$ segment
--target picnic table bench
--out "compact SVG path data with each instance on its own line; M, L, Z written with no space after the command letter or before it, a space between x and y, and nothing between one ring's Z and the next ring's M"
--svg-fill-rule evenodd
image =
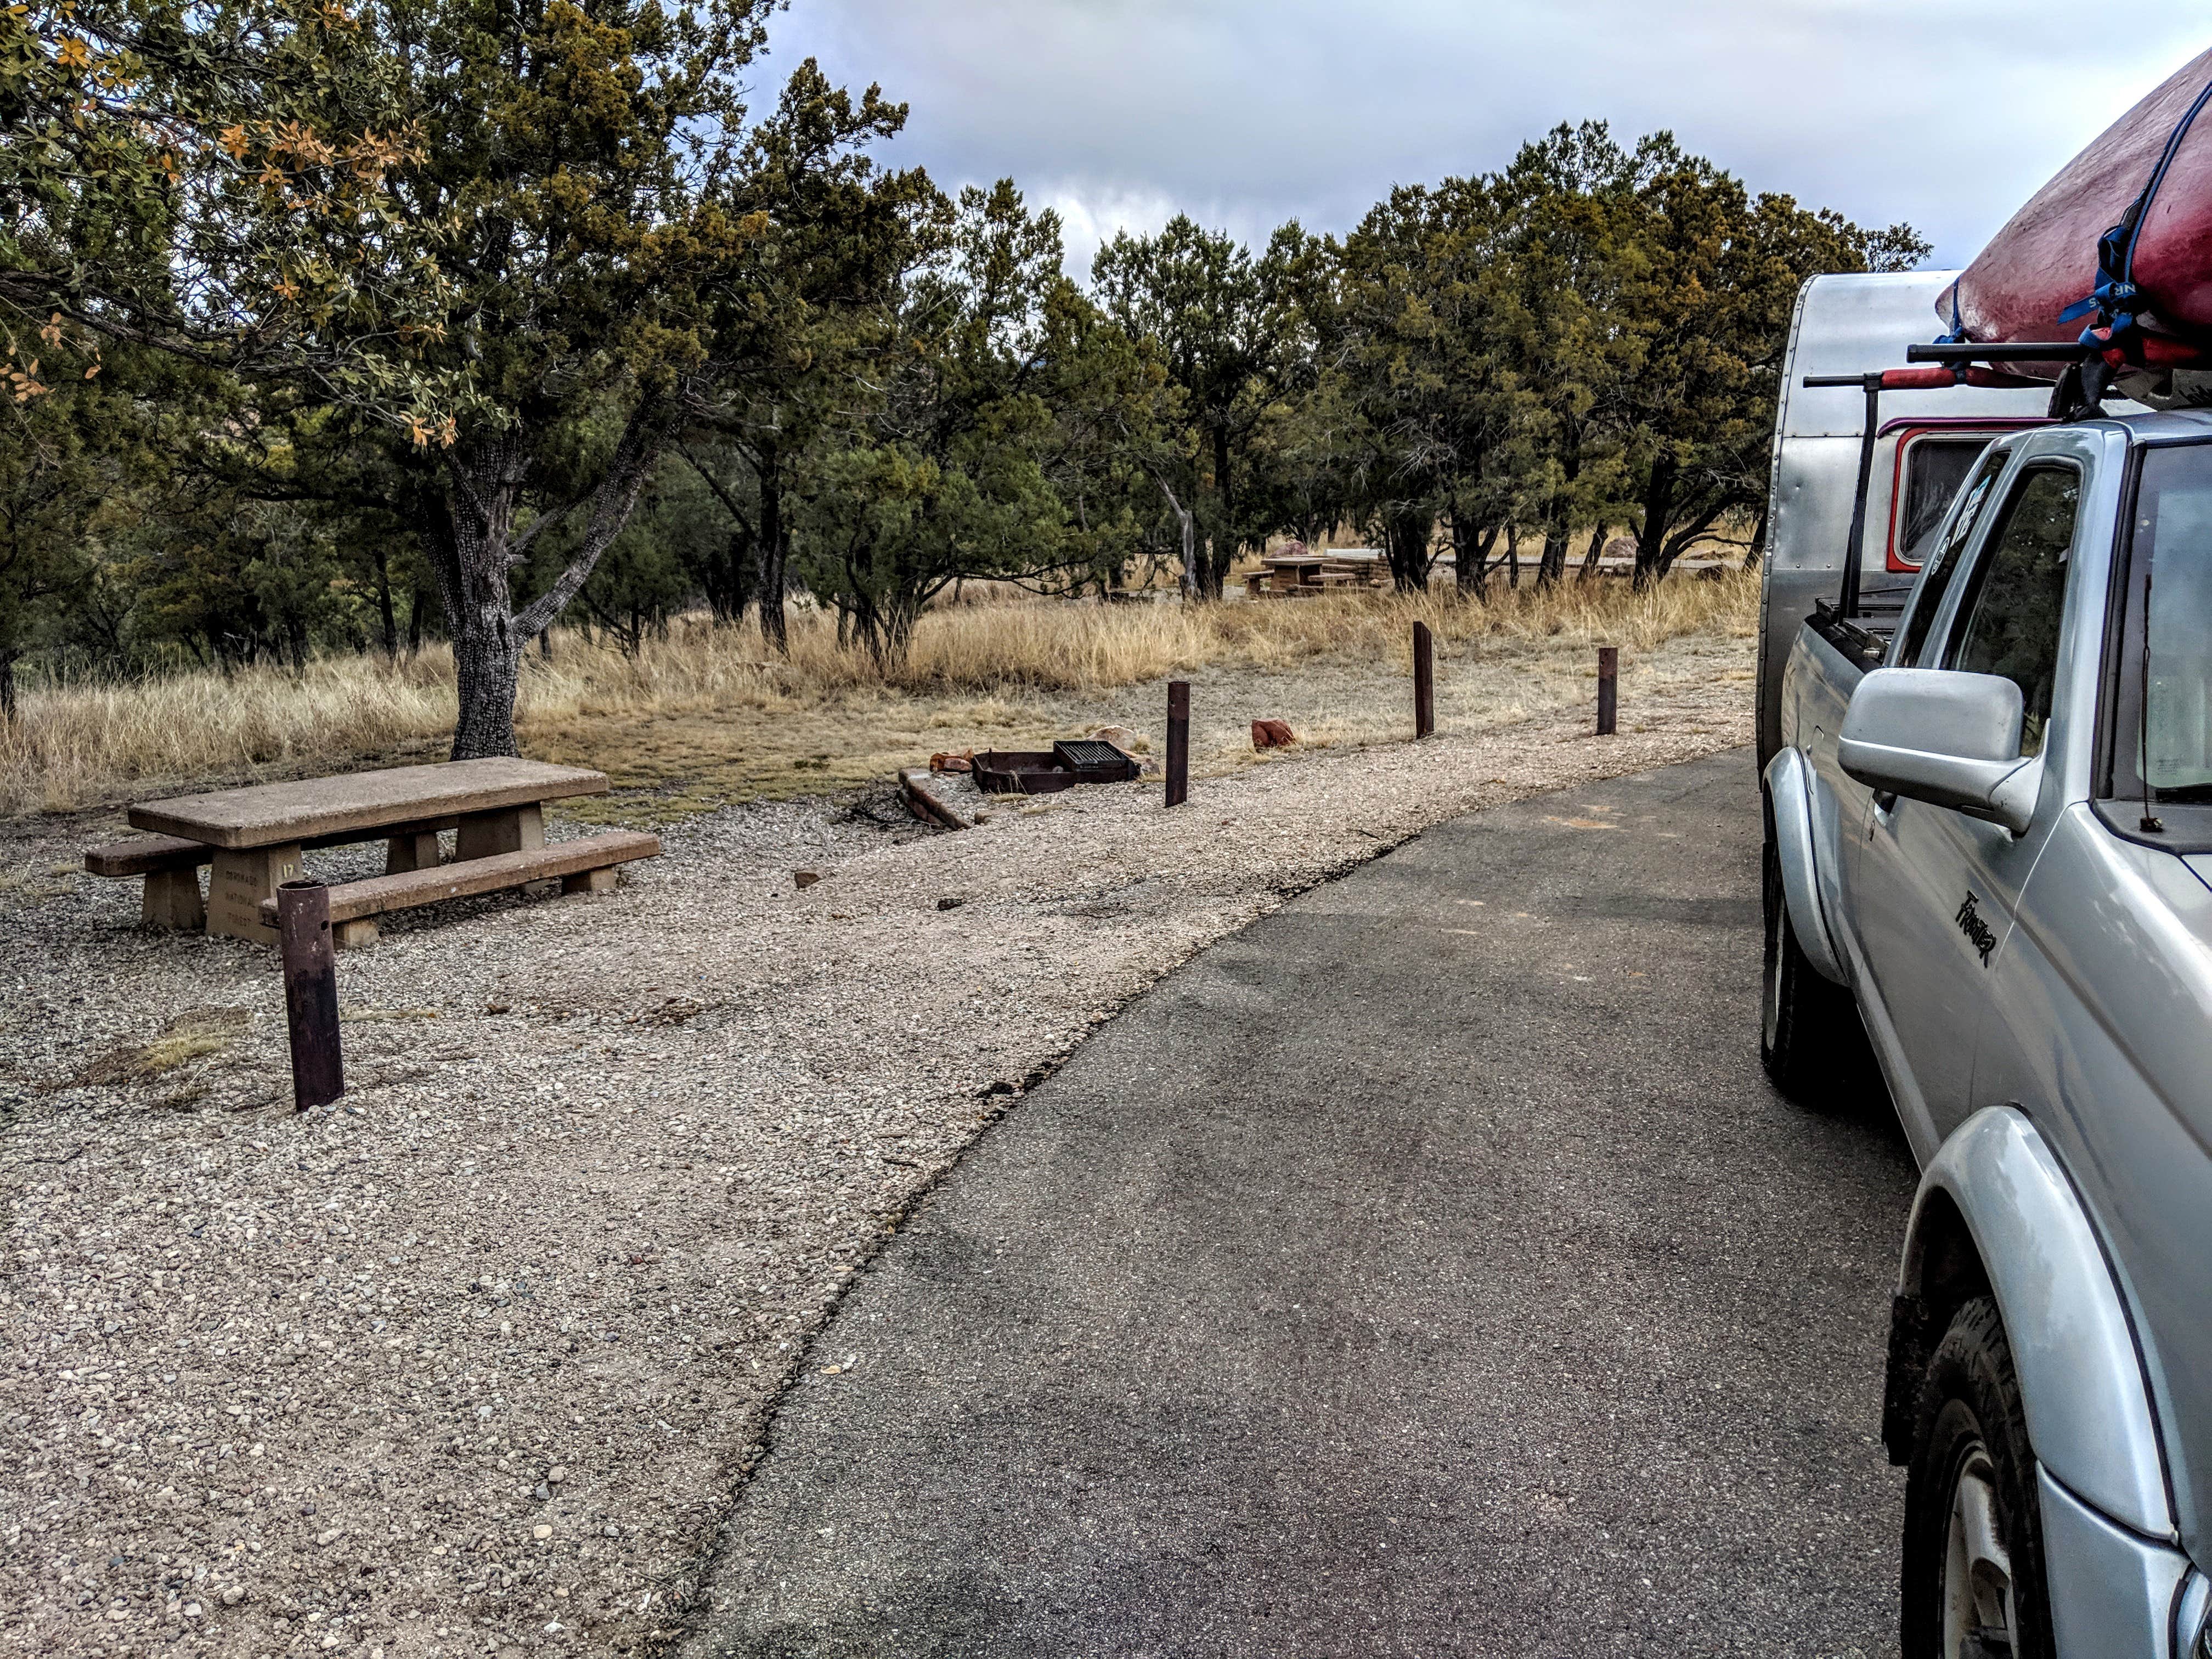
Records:
M616 866L659 854L658 837L629 830L605 832L547 846L542 810L549 801L606 792L609 781L597 771L507 757L381 769L328 778L221 791L133 805L126 814L132 827L151 833L87 851L84 867L96 877L144 878L142 915L149 925L276 943L275 896L278 884L300 878L305 850L378 840L387 842L385 874L332 887L330 906L337 944L348 949L375 941L378 915L451 898L560 880L567 891L597 891L612 886ZM446 863L439 836L448 830L455 835L455 857ZM204 902L197 871L203 864L213 866Z

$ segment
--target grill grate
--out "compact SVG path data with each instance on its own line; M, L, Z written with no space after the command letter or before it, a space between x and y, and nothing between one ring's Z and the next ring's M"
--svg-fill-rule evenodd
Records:
M1078 770L1121 769L1127 765L1127 757L1115 745L1103 740L1083 739L1056 742L1054 750L1066 764Z

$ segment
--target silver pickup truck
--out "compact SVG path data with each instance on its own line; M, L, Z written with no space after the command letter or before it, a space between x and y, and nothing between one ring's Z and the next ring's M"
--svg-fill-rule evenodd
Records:
M2212 1656L2212 414L2183 411L2051 419L2017 392L1941 391L1925 371L1879 374L1925 335L1939 276L1819 278L1801 301L1778 441L1759 734L1766 826L1763 1060L1784 1091L1804 1097L1862 1077L1868 1048L1923 1170L1893 1304L1882 1438L1908 1476L1901 1577L1904 1656ZM1905 549L1911 434L1934 430L1972 444ZM1885 350L1853 366L1872 315L1903 307ZM1911 407L1894 426L1878 410L1893 385Z

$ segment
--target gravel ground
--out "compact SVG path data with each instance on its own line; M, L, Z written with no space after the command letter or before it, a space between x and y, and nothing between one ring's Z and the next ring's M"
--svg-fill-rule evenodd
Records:
M137 933L135 884L67 875L88 824L18 825L0 848L0 1653L433 1654L633 1653L677 1636L701 1613L702 1552L761 1447L769 1412L806 1349L846 1282L969 1142L1119 1006L1206 944L1447 816L1565 785L1645 769L1747 740L1747 642L1682 641L1704 672L1653 676L1621 737L1597 740L1560 717L1413 744L1288 754L1197 785L1189 807L1164 815L1155 782L1087 790L996 811L973 831L924 831L884 787L854 799L736 808L691 822L611 896L531 902L495 898L394 921L380 947L339 959L350 1092L342 1104L298 1117L289 1109L281 985L270 955L231 942ZM328 876L367 869L360 852L318 861Z

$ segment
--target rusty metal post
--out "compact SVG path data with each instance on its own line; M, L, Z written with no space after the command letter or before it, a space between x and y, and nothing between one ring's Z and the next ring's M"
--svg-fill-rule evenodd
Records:
M328 890L319 881L300 880L281 884L277 889L279 945L284 980L296 1109L303 1110L338 1099L344 1092L335 966Z
M1597 735L1611 735L1616 733L1617 718L1618 647L1607 646L1599 648L1597 719L1596 730Z
M1416 621L1413 625L1413 646L1416 739L1432 735L1435 728L1434 707L1433 647L1431 632L1425 623Z
M1168 721L1165 769L1165 805L1171 807L1187 803L1188 796L1188 760L1189 683L1178 681L1168 684Z

